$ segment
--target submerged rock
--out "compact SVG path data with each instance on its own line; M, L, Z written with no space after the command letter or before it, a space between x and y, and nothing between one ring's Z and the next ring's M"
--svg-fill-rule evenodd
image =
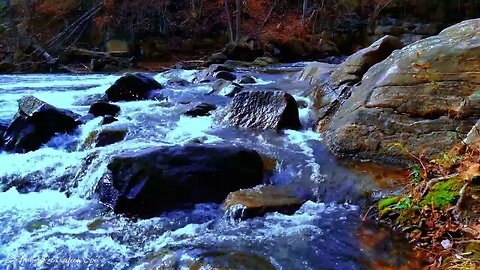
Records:
M394 163L407 162L404 152L400 149L390 147L394 144L401 145L414 155L422 154L426 161L441 153L449 151L453 145L461 141L480 117L480 99L478 95L480 88L480 18L463 22L446 29L436 36L425 39L394 52L384 61L370 68L359 85L353 88L350 96L340 107L338 111L326 125L327 131L325 137L331 149L336 153L343 156L352 156L363 159L372 159Z
M252 84L256 83L256 81L254 77L253 76L245 75L241 77L238 81L238 83L243 84Z
M59 133L71 133L81 124L78 120L80 116L70 111L56 108L32 96L28 96L19 100L19 110L3 135L4 145L4 150L19 153L34 151L38 149Z
M207 103L202 103L196 106L192 109L186 112L185 113L186 116L195 117L203 116L207 116L211 114L209 113L214 110L216 110L217 107L215 105Z
M115 116L121 111L120 107L114 104L109 103L105 102L97 102L93 104L92 104L90 108L88 113L93 115L96 117L109 115L110 116Z
M121 154L113 158L108 167L111 174L111 178L100 183L101 201L112 207L116 213L124 213L144 217L153 216L167 210L177 207L183 207L198 203L215 202L222 202L230 192L243 188L253 187L263 182L263 165L261 156L255 151L239 147L187 145L188 146L174 146L153 148Z
M224 202L224 209L231 214L234 219L240 219L242 220L254 217L262 216L267 213L274 212L291 215L301 207L311 196L303 190L296 189L292 186L259 186L254 188L241 190L230 193Z
M290 94L279 91L245 91L237 94L233 99L226 112L225 121L232 125L245 128L268 129L274 129L278 131L284 129L297 129L301 128L298 109L296 101Z
M240 85L231 81L226 80L222 79L219 79L215 81L215 82L212 86L212 91L208 94L215 94L228 97L232 97L234 96L243 90L243 86Z
M161 84L151 77L139 73L134 74L128 74L123 76L114 83L106 92L106 96L109 101L117 102L118 101L129 101L144 100L149 98L149 94L154 90L158 90L163 88Z

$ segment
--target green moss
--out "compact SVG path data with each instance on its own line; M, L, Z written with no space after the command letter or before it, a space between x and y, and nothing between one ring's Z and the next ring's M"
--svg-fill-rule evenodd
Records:
M400 196L394 196L396 197L391 197L380 200L379 204L378 202L378 208L380 212L388 207L392 206L398 203L399 201L402 197Z
M457 201L459 197L459 193L463 185L460 179L456 178L453 178L447 181L438 183L431 187L429 192L421 203L422 206L429 206L433 205L434 208L444 210L449 206L454 205Z
M472 242L467 245L464 252L467 253L471 253L468 257L468 258L476 260L480 260L480 243Z

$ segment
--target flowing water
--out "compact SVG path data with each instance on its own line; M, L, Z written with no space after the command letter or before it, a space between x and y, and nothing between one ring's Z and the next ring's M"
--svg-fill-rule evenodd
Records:
M39 150L24 154L0 154L0 269L149 269L156 266L162 269L250 269L347 269L368 269L379 262L386 265L400 266L410 263L409 246L389 235L381 241L374 241L372 235L381 235L382 230L362 223L360 218L367 194L379 189L369 177L356 174L340 164L324 147L321 136L311 130L315 115L308 107L312 102L307 95L310 85L290 79L288 73L299 66L278 66L268 72L257 72L246 69L236 72L252 74L258 80L251 88L269 88L285 89L306 105L299 110L304 130L283 132L242 130L226 126L218 121L215 116L192 118L181 115L201 102L216 103L219 112L231 100L223 97L206 95L211 89L211 83L201 83L184 86L168 86L161 92L165 99L157 100L117 103L122 109L117 121L106 128L127 129L128 133L124 141L105 147L85 149L82 145L92 131L101 129L100 120L95 119L80 127L75 134L57 136ZM99 203L95 196L95 188L98 180L106 173L109 160L117 153L152 146L193 143L242 145L273 157L279 161L277 170L269 181L274 184L286 184L302 186L315 193L315 199L306 203L292 216L275 213L244 221L233 220L218 204L200 204L191 209L173 211L147 220L133 220L114 214ZM26 95L33 95L53 105L85 115L91 102L103 94L120 75L43 75L0 75L0 121L9 122L17 111L17 100ZM162 85L175 76L191 81L196 71L172 70L161 74L152 74ZM200 268L208 264L211 268Z

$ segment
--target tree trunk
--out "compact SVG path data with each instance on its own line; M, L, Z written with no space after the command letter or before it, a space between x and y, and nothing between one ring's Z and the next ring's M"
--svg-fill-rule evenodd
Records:
M304 0L303 2L302 15L302 21L305 22L306 15L308 6L308 0Z
M227 19L229 35L230 39L230 43L233 43L234 41L234 37L233 30L232 21L229 9L228 0L224 0L225 10L226 15Z
M12 44L16 49L19 45L18 32L18 30L15 23L13 14L13 10L10 3L10 0L5 0L5 6L7 11L8 29L9 32L11 37L12 43Z
M238 42L240 41L241 33L240 25L241 19L241 0L236 0L236 39L235 37L236 42Z

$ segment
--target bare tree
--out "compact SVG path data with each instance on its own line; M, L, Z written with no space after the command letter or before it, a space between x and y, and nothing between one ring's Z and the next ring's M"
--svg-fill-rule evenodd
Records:
M230 14L228 0L224 0L225 11L227 19L229 35L230 37L230 43L233 43L234 41L232 21Z
M240 41L241 33L240 25L241 19L241 9L242 5L241 0L236 0L236 39L235 37L236 42L238 42Z
M308 6L308 0L304 0L303 2L302 13L302 21L305 21L306 17L307 10Z

